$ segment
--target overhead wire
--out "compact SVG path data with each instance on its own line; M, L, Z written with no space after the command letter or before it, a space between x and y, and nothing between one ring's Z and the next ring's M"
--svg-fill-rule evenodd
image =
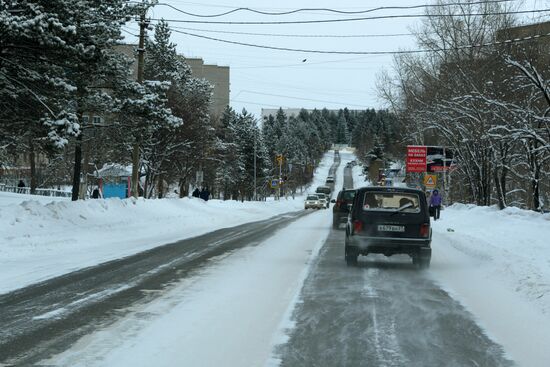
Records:
M171 30L174 32L194 37L195 37L224 43L265 49L293 52L320 54L356 55L388 55L411 54L429 53L438 51L455 50L467 49L484 47L521 42L550 36L550 33L536 35L513 39L476 44L457 46L438 50L428 49L405 50L391 51L343 51L321 50L305 49L271 46L247 43L216 38L195 34L174 29Z
M315 102L325 103L329 103L333 104L350 106L357 107L368 108L367 106L354 104L337 102L325 100L321 100L299 97L282 95L269 93L258 92L256 91L242 90L242 92L251 94L267 96L276 97L286 98L288 99L299 100Z
M515 0L484 0L486 1L466 2L460 2L441 4L424 4L405 6L383 6L367 9L354 11L342 10L331 8L302 8L279 12L264 11L246 7L240 7L220 13L214 14L199 14L188 12L167 3L158 3L159 6L165 6L183 14L194 17L207 18L221 17L235 13L244 11L262 15L277 16L289 15L304 12L309 12L314 11L341 14L347 14L351 15L358 14L363 14L380 11L389 10L405 10L427 8L432 8L452 6L472 5L513 2Z
M412 36L412 33L379 34L355 34L357 35L349 34L340 35L332 34L291 34L269 33L240 32L236 31L216 30L212 30L193 28L174 26L172 26L173 29L177 29L191 31L196 31L208 33L230 34L241 35L261 36L276 37L304 38L369 38L392 37Z
M550 8L544 9L523 10L513 11L479 12L452 14L408 14L384 15L364 17L328 19L306 20L280 21L214 21L194 20L172 19L168 19L150 18L154 21L163 21L171 23L215 24L234 25L276 25L299 24L335 23L374 20L390 19L409 18L423 18L444 17L451 18L473 16L486 16L509 15L529 14L545 12L549 12Z

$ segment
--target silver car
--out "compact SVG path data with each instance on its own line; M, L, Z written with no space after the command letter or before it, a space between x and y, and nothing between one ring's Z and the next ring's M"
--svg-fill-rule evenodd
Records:
M319 196L317 195L308 195L305 201L305 209L309 209L311 208L316 209L320 209L324 208L326 204L320 200Z
M317 193L316 195L318 196L320 201L323 203L324 207L325 208L329 208L330 202L329 204L329 199L328 195L327 195L323 193Z

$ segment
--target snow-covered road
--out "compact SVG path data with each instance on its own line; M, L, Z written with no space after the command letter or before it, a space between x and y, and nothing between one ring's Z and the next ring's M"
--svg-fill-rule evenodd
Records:
M68 351L42 363L63 366L173 366L183 363L189 366L262 366L269 360L273 345L281 341L287 318L297 297L312 260L316 257L329 232L331 220L330 212L324 209L296 221L256 247L248 247L215 262L201 273L177 286L150 304L132 309L131 314L113 325L83 338Z

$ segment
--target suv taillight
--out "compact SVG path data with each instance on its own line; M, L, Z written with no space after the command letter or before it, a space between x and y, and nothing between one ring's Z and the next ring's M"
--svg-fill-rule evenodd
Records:
M430 225L427 223L422 223L420 227L420 236L423 237L429 237L429 235Z
M354 220L353 223L354 229L354 233L357 233L362 231L363 227L363 225L362 221L358 220Z
M338 208L342 205L343 201L341 200L337 200L336 203L336 207Z

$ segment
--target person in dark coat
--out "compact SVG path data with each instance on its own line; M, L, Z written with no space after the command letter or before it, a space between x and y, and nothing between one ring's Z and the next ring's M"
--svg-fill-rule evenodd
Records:
M198 198L200 197L200 192L198 188L194 188L196 189L192 192L192 196Z
M440 212L442 200L442 198L437 189L433 191L429 201L430 205L430 208L433 208L434 218L434 220L438 220L440 217Z
M17 187L18 187L18 192L20 193L24 193L25 184L23 180L19 180Z
M209 192L207 187L204 187L200 193L200 198L201 198L206 201L208 201L210 193Z
M100 195L100 192L98 188L95 188L92 193L92 199L99 199Z

